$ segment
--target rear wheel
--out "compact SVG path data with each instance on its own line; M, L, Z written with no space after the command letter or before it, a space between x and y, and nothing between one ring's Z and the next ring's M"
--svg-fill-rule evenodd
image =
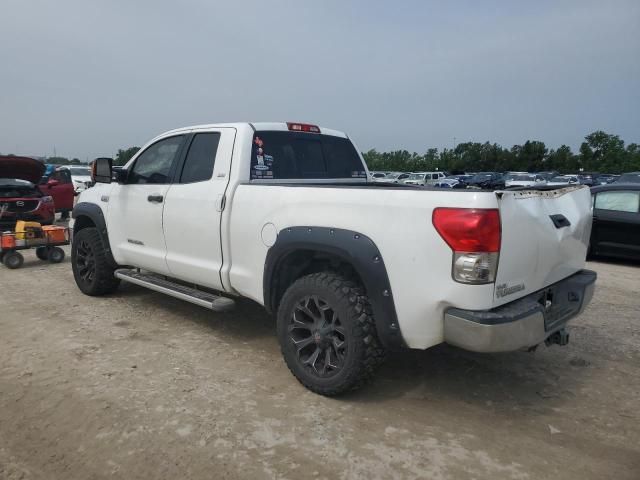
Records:
M277 326L280 345L286 363L293 374L305 387L319 394L330 396L337 395L360 387L372 378L377 368L384 361L385 351L378 339L368 299L358 284L336 273L324 272L302 277L292 284L283 296L278 312Z
M77 285L82 292L88 295L95 296L102 295L113 292L119 284L119 280L114 277L114 269L107 259L106 250L105 246L99 233L95 227L88 227L81 230L73 236L72 253L72 268L75 280Z
M35 251L37 258L44 261L48 260L48 248L44 246L39 246L41 247L37 247Z
M16 251L11 251L4 254L3 262L6 267L10 269L16 269L22 266L24 261L22 254Z

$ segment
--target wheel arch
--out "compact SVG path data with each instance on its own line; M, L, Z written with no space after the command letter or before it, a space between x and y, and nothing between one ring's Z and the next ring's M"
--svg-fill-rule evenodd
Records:
M74 219L73 232L74 237L80 231L85 228L95 227L96 228L105 247L105 252L108 262L114 267L118 266L114 259L111 251L106 223L102 209L96 204L85 202L77 203L72 212L72 218Z
M285 228L279 232L276 242L268 251L265 263L263 283L264 307L271 313L277 312L280 300L288 287L296 280L302 276L324 270L335 270L344 272L359 281L365 289L371 305L379 338L387 348L400 348L406 346L400 331L390 283L381 253L373 241L367 236L355 231L326 227L297 226Z

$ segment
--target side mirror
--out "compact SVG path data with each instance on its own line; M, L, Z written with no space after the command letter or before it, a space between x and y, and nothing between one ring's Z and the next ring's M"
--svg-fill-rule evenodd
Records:
M58 185L59 185L60 182L57 180L53 179L49 179L46 184L47 184L48 187L54 187Z
M96 183L104 183L109 184L112 180L112 167L113 159L105 157L101 157L94 160L91 167L91 174L92 180Z

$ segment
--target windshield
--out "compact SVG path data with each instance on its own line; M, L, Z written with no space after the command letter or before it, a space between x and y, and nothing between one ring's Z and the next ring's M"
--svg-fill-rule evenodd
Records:
M506 175L505 176L505 180L514 180L518 179L516 177L528 176L525 174L511 173Z
M88 167L72 167L69 169L72 175L77 176L90 176L90 171Z
M534 177L529 175L512 175L510 179L509 177L509 180L516 181L534 181Z
M571 179L570 177L560 176L555 176L557 177L553 177L550 181L551 182L566 183L570 181Z
M424 174L411 174L410 176L409 174L408 180L420 180L424 178Z
M23 198L28 197L40 197L40 193L31 182L25 180L8 178L0 178L0 198L12 198L19 197Z
M24 180L20 179L6 178L0 178L0 186L20 187L24 187L31 188L34 186L31 182Z

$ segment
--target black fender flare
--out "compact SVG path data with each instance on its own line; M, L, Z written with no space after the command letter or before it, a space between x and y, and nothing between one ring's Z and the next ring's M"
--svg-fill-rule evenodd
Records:
M337 228L305 226L287 227L280 231L274 245L269 248L265 262L263 285L264 303L267 310L273 313L277 308L278 300L277 295L279 291L277 273L283 260L295 251L310 251L330 254L351 265L363 282L372 308L379 338L387 348L395 349L406 347L399 326L390 283L382 256L376 244L367 236L358 232Z
M82 202L76 204L72 212L72 217L76 222L74 225L74 235L80 230L77 228L78 220L84 217L88 217L96 227L103 243L105 246L105 251L108 262L115 268L118 266L113 257L110 246L105 218L101 208L95 204L87 202Z

